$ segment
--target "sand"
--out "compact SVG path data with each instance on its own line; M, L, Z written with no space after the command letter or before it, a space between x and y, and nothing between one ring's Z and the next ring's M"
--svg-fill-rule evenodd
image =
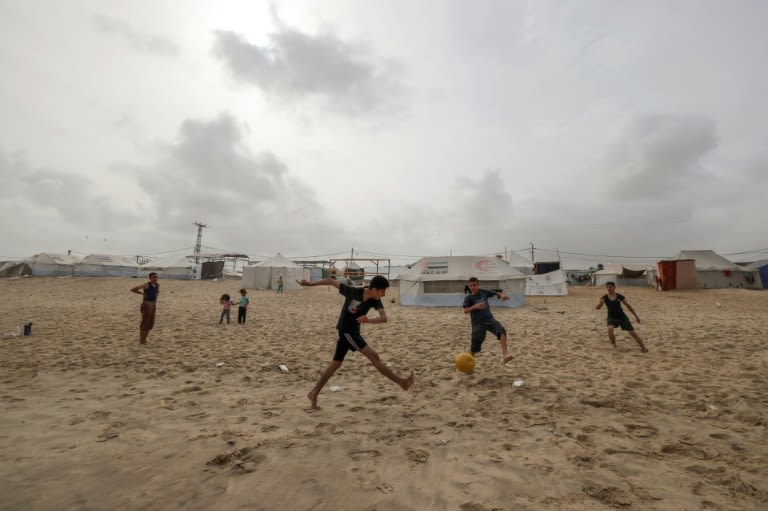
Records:
M593 310L602 289L576 287L568 297L529 297L525 308L493 310L510 334L512 362L502 367L498 341L489 337L472 376L456 371L452 357L468 347L469 319L457 308L414 308L392 303L396 288L385 299L389 323L363 326L363 335L397 374L417 373L416 383L408 393L379 374L360 354L352 354L319 397L320 410L309 414L306 395L333 354L336 319L343 300L332 287L313 288L282 294L253 290L247 325L218 325L220 294L238 295L239 281L197 282L163 281L156 325L145 349L138 347L139 297L128 292L139 280L114 278L26 278L0 282L0 510L452 510L471 511L628 509L633 510L768 510L768 370L767 363L768 291L720 290L665 292L636 288L620 289L641 316L638 331L651 351L644 355L626 333L618 332L618 349L611 348L605 332L605 310ZM31 320L32 336L10 337L6 334Z

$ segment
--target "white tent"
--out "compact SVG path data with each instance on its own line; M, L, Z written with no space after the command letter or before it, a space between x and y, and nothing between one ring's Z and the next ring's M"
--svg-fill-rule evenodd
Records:
M537 275L528 275L526 278L526 296L564 296L568 295L568 287L564 270L556 270L549 273Z
M277 283L278 277L283 276L283 290L286 291L299 289L302 287L295 281L310 278L310 272L309 268L303 268L279 253L274 256L256 265L244 267L243 271L242 280L244 288L253 289L277 289Z
M64 254L48 253L40 253L25 259L23 263L27 265L31 271L33 276L73 276L76 262L75 258Z
M90 254L84 258L75 265L75 276L115 277L136 277L138 273L139 265L129 258L124 256L119 256L99 254Z
M147 277L150 272L157 272L159 279L188 280L199 280L201 277L201 264L196 264L193 260L188 257L183 257L173 256L168 258L152 261L139 267L138 274L142 278Z
M445 257L426 257L419 260L407 271L400 274L400 302L404 305L439 306L450 306L459 307L463 303L465 282L471 277L479 278L481 288L502 289L511 299L507 301L492 299L491 304L495 307L522 307L525 303L525 276L500 258L469 256L447 256Z
M698 287L706 289L731 288L731 287L740 288L759 289L763 287L760 283L759 271L739 266L711 250L682 250L671 260L681 260L690 259L694 260Z
M654 266L652 265L613 263L605 263L603 269L593 273L593 286L603 286L608 282L613 282L618 286L645 286L653 284L652 277Z
M534 264L530 261L524 257L513 252L508 255L507 261L510 266L520 272L527 275L533 274L534 268Z

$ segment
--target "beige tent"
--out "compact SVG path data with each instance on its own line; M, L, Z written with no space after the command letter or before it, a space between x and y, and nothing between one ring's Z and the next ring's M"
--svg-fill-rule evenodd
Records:
M256 265L248 266L243 269L242 279L243 287L250 289L277 289L277 280L281 275L283 279L283 290L287 291L300 289L302 287L295 281L310 278L310 269L301 267L289 259L279 253L274 256Z
M736 288L761 289L759 271L739 266L711 250L682 250L671 260L694 260L695 264L697 284L700 289Z

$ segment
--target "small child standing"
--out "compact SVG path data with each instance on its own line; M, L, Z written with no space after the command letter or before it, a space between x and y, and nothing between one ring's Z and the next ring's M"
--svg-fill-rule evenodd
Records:
M220 301L222 308L219 324L222 324L225 316L228 324L230 323L230 312L231 306L235 304L231 299L230 295L225 293L221 296Z
M249 303L249 298L248 298L246 289L240 289L240 296L238 308L238 324L245 324L246 320L246 309Z

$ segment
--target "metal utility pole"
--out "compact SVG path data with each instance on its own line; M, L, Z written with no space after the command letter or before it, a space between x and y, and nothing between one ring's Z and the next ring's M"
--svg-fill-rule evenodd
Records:
M202 233L202 229L208 226L200 222L195 221L194 223L198 228L196 244L194 248L195 260L195 264L199 264L199 256L201 248Z
M530 243L531 247L531 261L535 266L534 257L534 245L531 241Z

